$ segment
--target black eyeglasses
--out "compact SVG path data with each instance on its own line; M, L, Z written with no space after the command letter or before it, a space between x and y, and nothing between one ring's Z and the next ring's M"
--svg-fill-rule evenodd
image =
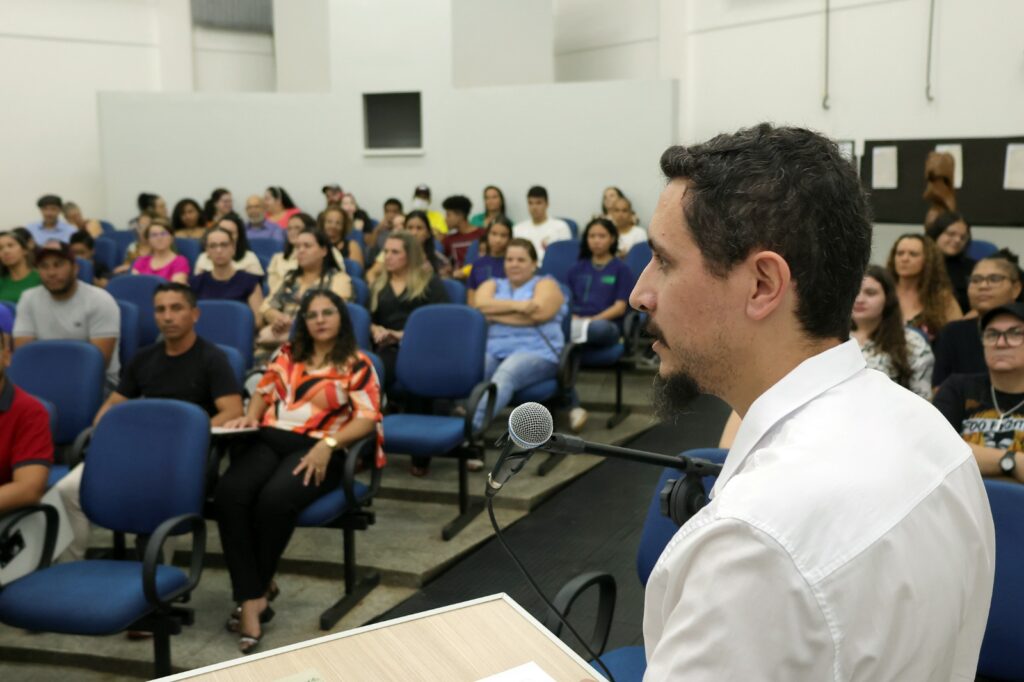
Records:
M1024 328L1016 327L1004 331L1000 331L992 329L986 329L982 334L982 341L983 345L991 347L997 345L1000 338L1005 339L1006 345L1010 347L1018 347L1024 344Z
M991 285L997 285L1011 278L1004 274L991 274L989 275L971 275L968 280L970 285L979 285L983 283L987 283Z

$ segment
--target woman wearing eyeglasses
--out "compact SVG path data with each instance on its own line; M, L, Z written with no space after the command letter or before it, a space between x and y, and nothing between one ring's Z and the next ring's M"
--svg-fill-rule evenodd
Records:
M1020 297L1022 289L1021 275L1018 264L1018 257L1009 249L1003 249L978 261L968 281L968 298L971 310L964 320L952 322L943 329L934 344L936 363L933 375L933 386L937 387L952 374L984 372L986 368L977 318L991 310L1014 301Z
M343 450L364 437L377 433L377 466L383 466L383 458L379 382L371 361L358 349L345 302L332 291L316 289L304 294L298 310L294 340L276 353L252 396L245 416L225 423L226 428L260 428L253 438L231 460L231 465L218 482L215 497L221 541L232 584L234 601L239 605L228 620L227 629L240 633L239 648L243 653L251 653L262 638L262 625L274 616L268 604L278 562L286 547L300 512L316 499L339 486L343 473Z
M1004 477L1019 482L1024 482L1024 374L1024 304L1012 303L990 310L981 317L981 335L986 371L982 373L953 375L943 382L934 398L934 404L970 446L983 476Z

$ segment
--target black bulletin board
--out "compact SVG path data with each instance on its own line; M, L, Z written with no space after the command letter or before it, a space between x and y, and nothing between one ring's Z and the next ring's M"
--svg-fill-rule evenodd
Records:
M972 225L999 226L1024 226L1024 190L1003 190L1007 144L1024 142L1024 137L1001 138L949 138L922 140L865 140L864 153L861 159L861 178L872 204L875 222L922 224L929 204L921 197L925 187L924 165L927 154L938 144L961 144L963 154L963 185L956 190L957 208ZM875 189L871 188L873 148L879 146L897 146L898 185L897 189Z

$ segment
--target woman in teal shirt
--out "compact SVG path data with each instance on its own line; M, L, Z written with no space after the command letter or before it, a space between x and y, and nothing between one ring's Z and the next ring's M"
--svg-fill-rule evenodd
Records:
M0 300L9 301L17 303L23 291L29 288L39 285L41 281L38 273L32 266L32 260L27 241L22 236L12 232L0 233Z

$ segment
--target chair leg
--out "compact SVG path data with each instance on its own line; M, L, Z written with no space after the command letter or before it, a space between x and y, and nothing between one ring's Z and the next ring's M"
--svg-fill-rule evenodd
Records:
M459 473L459 515L443 528L442 533L443 540L448 541L456 535L483 510L483 503L479 500L471 500L469 493L468 471L465 457L460 457L458 461Z
M125 560L127 556L125 534L121 532L114 532L113 537L113 544L112 555L114 560Z
M616 395L615 412L607 421L606 428L611 429L621 423L630 413L630 409L623 406L623 367L621 362L617 362L614 367L615 371L616 385Z
M380 583L380 574L376 572L367 573L359 580L355 554L355 532L353 528L345 527L343 531L344 539L343 549L344 553L344 596L323 612L320 617L320 628L326 631L332 629L343 616L354 607Z
M171 674L170 632L166 627L155 627L153 631L154 657L154 672L156 678L167 676Z

